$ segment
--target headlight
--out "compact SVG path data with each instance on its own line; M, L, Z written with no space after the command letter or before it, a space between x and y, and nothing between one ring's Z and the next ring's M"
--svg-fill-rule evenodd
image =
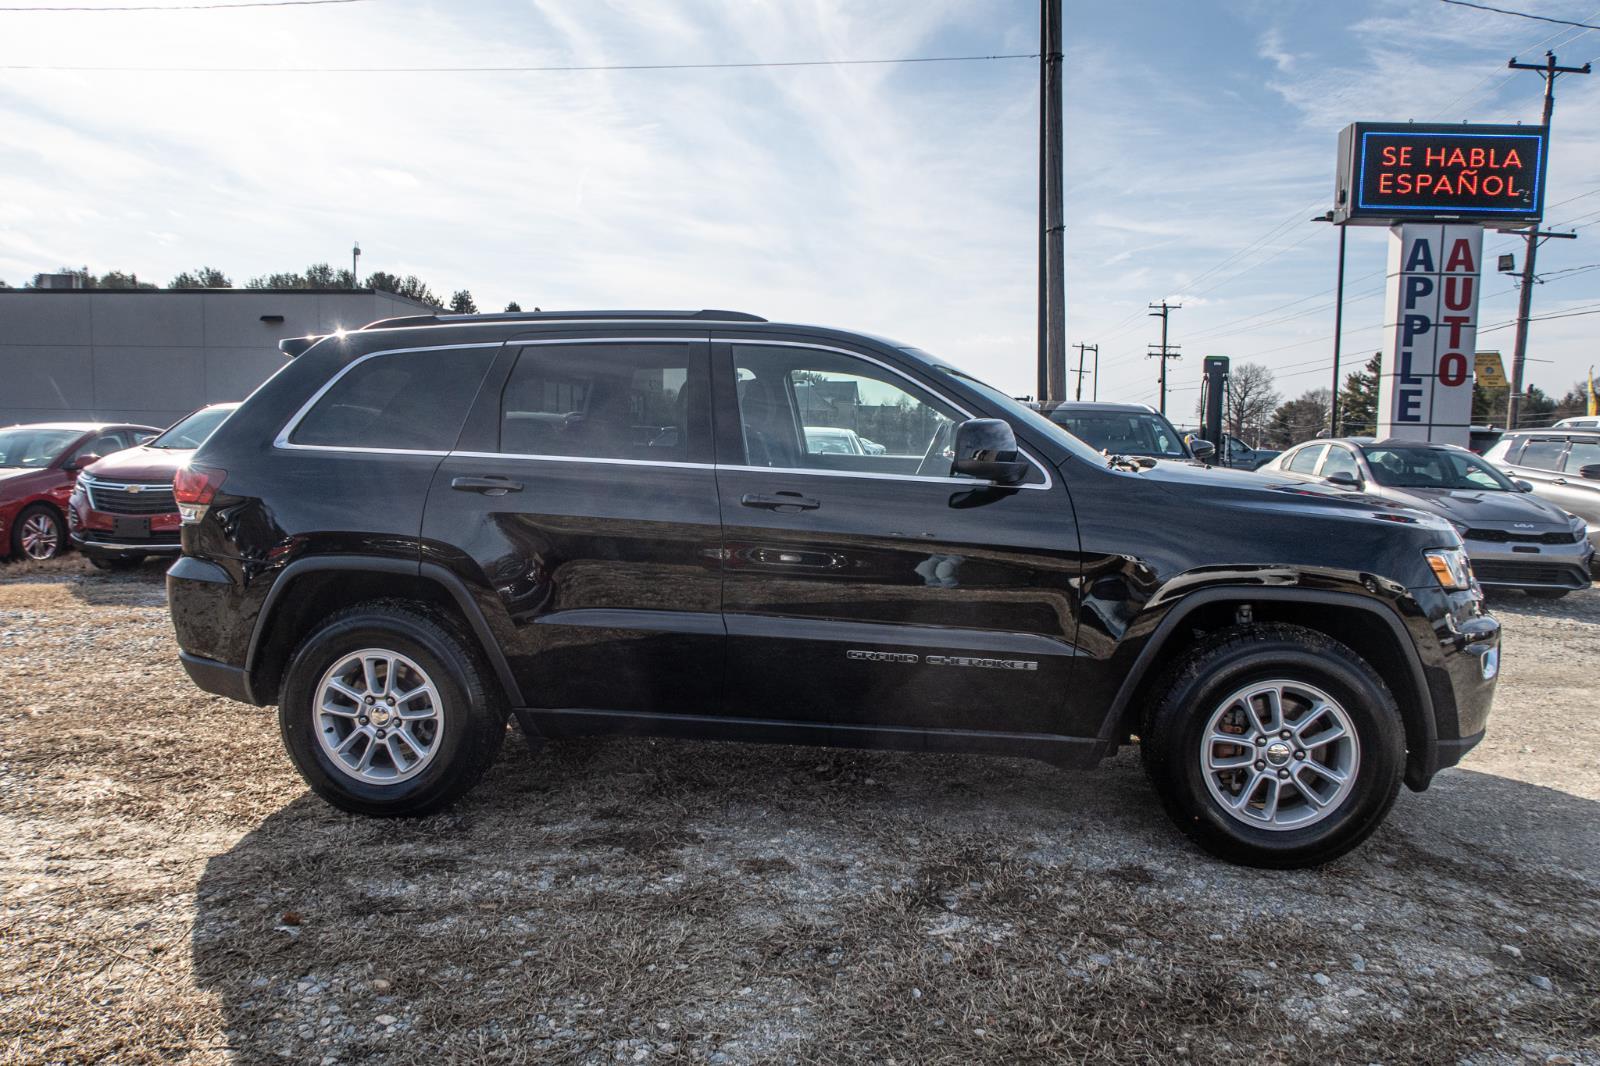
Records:
M1466 590L1473 586L1473 578L1470 562L1464 549L1436 549L1425 552L1425 556L1440 586L1447 590Z

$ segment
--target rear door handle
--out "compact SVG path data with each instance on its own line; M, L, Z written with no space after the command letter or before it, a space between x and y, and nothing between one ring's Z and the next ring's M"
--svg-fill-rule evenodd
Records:
M479 492L486 495L498 496L515 491L521 491L524 487L522 483L501 477L463 477L452 478L451 488L457 490Z
M741 505L748 507L776 510L784 508L793 508L797 510L812 510L820 507L820 501L797 493L780 493L774 494L745 494L740 498Z

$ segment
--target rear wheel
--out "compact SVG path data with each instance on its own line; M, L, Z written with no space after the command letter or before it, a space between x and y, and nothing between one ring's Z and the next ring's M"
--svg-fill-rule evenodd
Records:
M1196 648L1169 672L1147 717L1141 739L1145 767L1169 814L1201 847L1229 861L1264 867L1302 867L1326 862L1354 848L1376 829L1394 802L1403 775L1404 731L1392 695L1370 666L1348 647L1314 631L1287 625L1262 625L1231 630Z
M61 517L51 508L38 503L21 511L14 522L11 534L11 550L14 555L37 561L55 558L66 550L67 543L66 532Z
M347 609L327 619L295 650L286 674L279 710L280 726L291 758L311 789L335 806L356 813L385 816L419 816L442 809L472 788L493 761L506 732L507 703L475 644L451 618L424 605L397 601L376 601Z

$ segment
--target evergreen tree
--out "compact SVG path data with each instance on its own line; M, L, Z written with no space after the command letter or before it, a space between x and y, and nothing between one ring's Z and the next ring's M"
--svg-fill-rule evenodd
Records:
M454 293L449 304L449 308L453 313L462 314L478 314L478 308L468 290L463 289Z
M231 288L233 283L222 271L208 266L204 266L195 271L185 271L174 277L167 285L167 289L226 288Z
M1362 370L1348 373L1339 394L1340 434L1348 436L1369 436L1376 434L1377 418L1378 381L1381 370L1381 352L1375 352Z
M516 301L510 301L505 308L505 312L511 313L516 312L520 312L523 310Z

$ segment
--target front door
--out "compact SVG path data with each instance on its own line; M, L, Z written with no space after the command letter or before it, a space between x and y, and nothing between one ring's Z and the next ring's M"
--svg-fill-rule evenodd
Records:
M715 344L719 485L725 534L724 612L729 634L728 713L827 725L845 742L869 742L872 730L920 730L1057 733L1072 699L1068 685L1075 628L1073 582L1078 573L1076 527L1066 491L1039 465L1022 488L998 489L950 474L949 434L967 412L888 362L859 352L755 340Z
M492 591L495 623L527 708L554 712L553 729L603 721L617 729L616 714L712 712L720 694L724 634L720 611L720 521L710 435L709 360L705 338L657 340L546 337L510 343L508 372L491 376L459 449L446 457L433 480L423 531L428 553L470 572L470 583Z

